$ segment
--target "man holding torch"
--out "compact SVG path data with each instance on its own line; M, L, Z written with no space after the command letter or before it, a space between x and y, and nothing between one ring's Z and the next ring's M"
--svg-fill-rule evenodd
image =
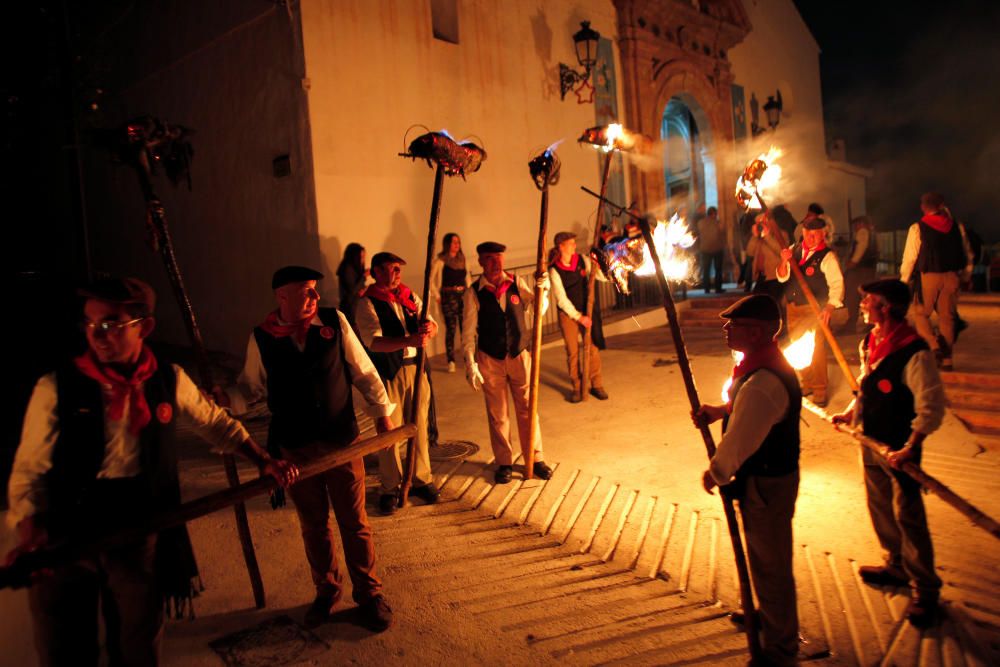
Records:
M775 340L781 328L781 314L777 303L768 295L756 294L744 298L722 313L728 347L745 355L734 369L729 403L725 405L703 405L692 416L697 428L723 419L723 437L703 476L703 487L711 494L716 486L739 502L746 539L750 573L758 600L763 656L770 665L795 665L798 649L798 622L792 562L793 555L792 524L799 481L799 416L802 398L795 372L781 352Z
M360 436L353 405L352 386L365 397L379 433L393 429L389 415L395 410L377 373L344 314L333 308L319 308L316 284L324 275L308 267L286 266L273 273L272 286L278 305L250 335L244 368L238 379L238 386L227 392L216 392L217 400L239 414L247 411L249 404L266 399L271 416L268 434L269 451L279 451L291 459L308 460L355 441ZM327 620L342 594L342 575L337 563L329 520L331 504L338 524L355 601L360 607L364 624L374 631L384 631L392 622L392 612L381 592L382 584L375 571L375 551L365 505L364 461L360 457L288 489L298 516L316 595L304 618L306 626L315 627Z
M170 510L181 504L175 436L176 418L182 414L193 422L196 433L224 453L238 451L286 487L296 479L299 471L287 462L272 458L251 439L244 427L206 399L182 369L157 357L144 342L154 328L155 293L146 283L134 278L101 279L78 293L84 298L82 326L89 346L86 353L38 380L29 403L9 483L9 522L16 526L19 544L6 558L11 565L20 555L62 540L80 541L110 528L132 526L150 514ZM98 664L98 607L103 613L110 664L158 665L165 606L181 614L196 593L197 568L187 529L181 525L40 573L28 592L39 662L46 665Z
M940 427L944 415L945 397L933 351L916 330L907 324L906 316L911 300L909 288L900 280L884 279L863 285L861 309L866 323L874 327L859 346L862 365L859 396L844 412L833 417L834 423L860 424L863 434L888 445L890 450L883 459L865 446L862 451L868 506L875 531L887 556L882 566L862 566L859 571L863 580L874 585L910 586L913 592L906 613L907 619L918 628L929 626L935 614L942 582L935 572L934 555L919 483L899 470L907 462L919 463L924 439Z
M826 222L821 217L812 217L803 222L802 241L790 249L783 249L781 255L782 263L777 267L776 276L779 282L788 284L786 289L789 335L793 338L812 326L816 317L798 281L788 282L791 276L790 261L796 261L806 282L822 309L818 317L828 326L833 311L843 306L844 282L840 266L836 256L826 244L825 233ZM800 371L802 393L807 396L811 394L813 403L823 408L828 402L828 378L825 336L816 335L812 364Z
M431 393L426 375L417 376L417 349L424 347L429 339L436 335L438 326L429 313L427 321L418 321L422 305L421 299L402 283L402 268L407 262L393 253L380 252L372 257L371 273L375 283L369 286L358 304L355 318L361 337L392 401L398 405L391 418L394 423L413 423L417 425L414 483L410 493L430 504L439 500L439 492L433 483L429 453L428 427ZM401 451L405 451L405 443L400 443L379 453L380 496L379 509L383 515L393 514L405 473ZM412 414L414 393L418 382L422 384L416 414Z
M571 232L564 231L556 234L549 271L550 282L558 310L559 321L567 357L567 366L572 388L569 402L578 403L583 399L580 361L581 335L591 336L589 372L590 378L590 394L600 400L607 400L609 396L603 386L599 349L606 348L601 326L600 307L596 302L592 317L586 316L586 308L588 284L587 277L591 269L591 260L576 252L576 235ZM597 279L607 282L602 273L598 272Z
M478 260L484 274L465 293L463 333L467 380L474 390L483 389L489 423L491 445L497 464L495 483L506 484L512 480L513 462L507 394L509 387L517 422L519 439L524 451L530 444L531 418L529 408L530 379L529 375L531 330L527 320L527 310L533 307L533 317L542 317L547 307L548 274L544 273L537 280L543 296L540 304L534 304L534 294L522 278L514 278L503 270L505 245L495 242L484 242L477 246ZM535 433L533 476L549 480L553 470L544 463L540 433Z

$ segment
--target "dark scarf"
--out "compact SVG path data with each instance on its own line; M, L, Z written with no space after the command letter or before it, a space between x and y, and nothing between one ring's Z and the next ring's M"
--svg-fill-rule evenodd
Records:
M466 263L464 254L460 249L459 251L453 258L446 252L439 253L438 257L450 268L454 270L466 270Z
M269 313L260 327L263 330L276 338L281 338L294 335L299 344L304 344L310 327L315 315L314 314L300 321L289 324L285 324L280 321L278 315L279 311L276 310Z
M110 367L99 362L91 349L73 360L77 368L84 376L94 380L103 387L110 387L110 399L107 411L107 418L112 421L119 421L123 419L126 399L129 405L128 430L132 435L136 435L151 421L151 412L141 385L155 373L158 367L156 359L147 346L143 345L136 368L130 377L126 378Z
M394 291L376 284L369 285L365 292L364 296L382 301L390 304L397 303L410 313L416 315L419 310L413 296L412 290L408 287L401 283Z

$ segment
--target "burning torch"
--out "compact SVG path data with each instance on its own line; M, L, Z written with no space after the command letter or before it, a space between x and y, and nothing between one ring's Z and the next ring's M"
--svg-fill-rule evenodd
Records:
M400 156L415 159L424 159L430 167L436 163L436 168L429 222L422 296L422 303L419 321L424 322L427 318L431 270L434 257L437 225L439 220L444 176L461 176L464 180L466 175L478 171L486 157L485 149L469 141L457 142L445 131L428 132L414 139ZM404 478L400 488L399 507L405 507L415 471L416 464L415 447L416 435L407 441ZM426 352L422 347L417 349L416 364L416 383L413 392L411 414L416 415L419 409L423 384L421 380L426 370Z
M780 166L774 163L782 155L779 149L772 147L767 154L760 155L749 163L738 180L735 195L738 204L746 210L758 208L765 213L768 208L760 192L777 183L781 174ZM839 366L853 392L857 393L859 386L829 325L821 316L822 309L795 261L788 261L789 267L816 316L819 327L829 344ZM774 244L773 240L764 235L761 239L764 243ZM781 248L773 248L780 253Z
M649 143L645 137L625 130L621 124L613 123L608 125L589 128L583 132L577 142L588 144L605 153L600 190L600 196L605 197L614 151L644 151ZM586 316L592 321L584 336L584 346L580 357L581 369L581 399L587 401L590 379L589 369L593 330L593 317L596 273L598 269L597 264L592 264L588 277L587 288ZM604 204L598 204L592 248L599 247L604 215Z
M534 454L537 445L538 423L538 391L540 375L540 361L542 334L542 319L540 315L540 305L544 296L538 282L545 273L546 250L545 245L547 231L549 186L558 183L561 164L555 150L557 144L553 144L529 162L529 171L535 185L541 192L540 217L537 247L534 295L535 315L533 319L529 394L530 436L526 452L522 442L522 447L525 464L525 479L533 478Z
M602 202L610 205L621 213L627 214L638 222L658 280L666 313L688 398L693 411L697 413L701 405L673 298L653 232L648 219L609 201L604 197L583 187L584 191L596 197ZM746 557L732 500L724 494L720 494L733 548L742 604L745 616L744 626L751 658L759 658L761 651L758 634L758 626L752 594ZM710 459L715 455L716 447L708 425L702 425L699 429Z

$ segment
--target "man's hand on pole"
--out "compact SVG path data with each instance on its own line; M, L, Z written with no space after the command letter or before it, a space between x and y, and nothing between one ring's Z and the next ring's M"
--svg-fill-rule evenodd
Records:
M295 465L283 459L272 459L261 467L261 472L262 476L269 475L275 479L279 483L282 488L287 488L296 482L299 476L299 470Z
M384 416L376 418L374 421L377 434L384 433L394 428L394 424L389 416Z
M714 489L717 485L715 480L710 471L706 469L703 474L702 483L705 490L708 494L714 495Z
M829 326L831 316L834 309L832 305L828 304L827 303L819 313L819 318L821 322L825 325Z
M592 318L584 314L579 317L577 321L582 327L589 329L592 324Z
M722 405L715 406L706 404L702 404L697 411L691 411L692 421L696 428L701 428L715 422L728 416L729 412L728 406Z

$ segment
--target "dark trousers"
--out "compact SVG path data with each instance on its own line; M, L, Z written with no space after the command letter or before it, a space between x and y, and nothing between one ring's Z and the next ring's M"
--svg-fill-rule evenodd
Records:
M464 308L463 292L451 291L442 291L440 299L441 310L444 317L446 328L446 336L445 341L446 347L447 359L450 363L455 361L454 340L457 332L461 330L461 324Z
M289 487L288 491L297 511L307 558L317 594L329 594L337 598L341 597L342 577L335 553L329 515L331 504L333 509L343 544L347 569L353 585L353 598L359 605L381 592L382 584L376 574L374 544L365 506L365 474L363 462L360 458ZM285 456L293 460L308 459L326 450L320 446L312 445L291 451L283 450Z
M702 273L702 286L706 293L710 290L710 268L714 265L714 290L721 293L723 281L722 269L723 267L723 250L715 253L701 253Z
M35 644L41 666L97 666L99 657L98 610L102 613L105 627L108 664L114 667L158 665L163 634L163 602L157 586L154 569L156 537L150 536L142 541L106 552L95 558L82 560L56 569L50 577L43 578L29 589L29 605L33 619Z

